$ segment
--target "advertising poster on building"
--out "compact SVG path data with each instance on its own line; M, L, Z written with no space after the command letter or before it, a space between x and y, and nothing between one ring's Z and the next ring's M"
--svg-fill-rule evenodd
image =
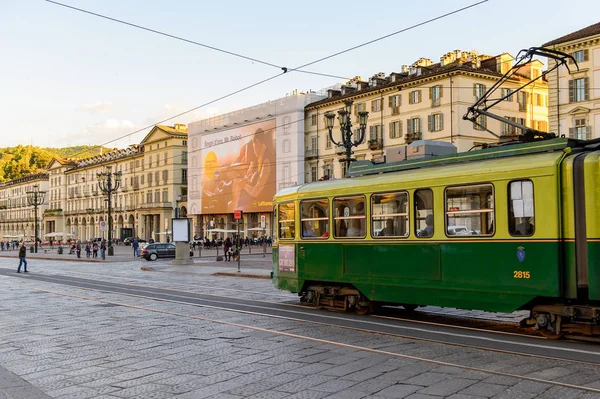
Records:
M233 213L235 209L245 212L272 212L273 198L276 188L276 157L275 134L276 122L274 118L263 122L211 134L202 135L200 149L201 171L201 214L216 214Z

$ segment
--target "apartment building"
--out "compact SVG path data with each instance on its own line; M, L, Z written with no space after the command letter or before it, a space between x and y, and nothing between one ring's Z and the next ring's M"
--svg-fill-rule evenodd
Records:
M111 201L112 237L122 239L133 236L165 242L171 236L170 228L172 217L187 217L187 126L182 123L172 126L156 125L140 143L84 159L70 160L55 158L47 166L47 173L17 179L0 185L0 236L13 236L32 240L34 228L33 206L28 205L27 193L33 191L35 186L45 194L43 204L38 207L40 238L88 240L97 237L108 237L107 231L101 227L108 221L108 194L100 189L98 182L98 174L110 168L113 186Z
M560 67L549 75L548 85L549 95L549 121L551 130L571 138L587 140L600 137L600 23L595 24L545 43L544 47L568 53L576 60L577 66L571 61L565 66ZM549 67L553 67L557 61L549 59Z
M42 222L42 216L48 207L49 202L47 194L49 185L49 176L45 173L41 173L24 177L0 184L0 240L9 240L16 239L18 240L33 241L35 234L35 206L31 205L28 196L32 197L34 191L38 190L38 202L41 204L37 206L38 218L38 237L42 237L45 231Z
M338 87L329 90L327 98L308 105L305 109L307 122L305 131L306 181L344 177L344 164L337 161L344 156L344 147L333 145L324 121L324 113L335 112L344 106L346 101L352 101L352 121L355 138L358 133L358 111L369 111L364 143L354 149L354 157L359 160L378 158L384 154L385 148L408 144L417 140L438 140L452 143L461 151L467 151L475 146L490 143L519 134L519 129L481 115L477 124L462 119L468 108L513 65L514 57L507 53L496 56L483 55L476 52L455 50L442 56L439 63L433 63L430 59L422 58L410 65L402 66L400 72L394 72L387 76L382 72L365 81L357 77ZM512 94L490 111L495 114L538 130L548 131L547 109L547 82L541 79L518 93L514 93L518 87L541 74L543 65L540 61L536 60L521 67L515 75L501 87L498 96ZM341 135L337 120L332 131L334 140L340 141Z

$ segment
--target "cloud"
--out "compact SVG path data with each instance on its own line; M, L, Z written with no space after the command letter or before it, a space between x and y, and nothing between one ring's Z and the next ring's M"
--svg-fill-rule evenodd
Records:
M164 104L156 113L155 115L144 118L142 125L147 126L157 124L162 121L185 112L192 108L192 106L186 106L179 104ZM218 115L219 111L219 108L210 106L201 108L161 123L159 124L169 125L171 126L176 123L182 123L186 124L213 116Z
M94 104L83 104L77 107L75 110L88 112L92 114L97 114L109 111L113 106L114 105L110 102L98 102Z
M137 143L132 139L126 138L119 140L118 139L131 133L136 130L135 124L129 120L106 119L106 120L84 128L79 131L60 133L56 135L53 146L97 145L103 144L107 147L114 147L123 148L130 144Z

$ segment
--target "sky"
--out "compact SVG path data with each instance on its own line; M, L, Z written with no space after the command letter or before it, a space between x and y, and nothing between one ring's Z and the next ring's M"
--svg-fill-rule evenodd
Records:
M293 72L283 74L279 68L239 58L59 6L43 0L0 0L0 117L3 123L0 147L23 145L58 147L81 145L104 145L115 149L140 142L149 130L131 133L193 108L200 108L162 124L188 123L283 97L297 89L317 91L344 81L340 79ZM478 2L474 0L440 0L401 2L396 0L327 2L308 0L294 3L266 0L251 1L163 0L57 0L69 5L233 52L290 69ZM495 55L505 52L515 55L522 49L535 46L598 22L600 14L600 0L547 0L543 2L507 0L489 0L477 6L310 66L306 70L344 77L362 76L365 80L381 71L387 75L422 57L438 62L440 56L455 49L476 50L480 53ZM235 91L279 74L276 78L236 95L202 106Z

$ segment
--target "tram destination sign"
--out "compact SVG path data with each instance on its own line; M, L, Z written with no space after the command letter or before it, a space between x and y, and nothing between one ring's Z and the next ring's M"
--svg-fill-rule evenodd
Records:
M279 271L288 272L295 272L295 245L279 245Z

